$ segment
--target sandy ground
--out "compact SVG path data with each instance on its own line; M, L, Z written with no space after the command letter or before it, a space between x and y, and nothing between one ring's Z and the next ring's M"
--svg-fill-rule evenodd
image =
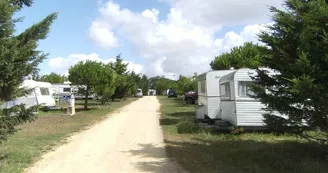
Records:
M159 110L160 104L156 97L150 96L146 96L130 104L111 114L109 118L95 125L89 129L72 136L67 144L62 145L55 150L44 155L40 161L36 163L30 168L26 170L26 173L130 173L144 172L169 173L173 173L184 172L177 164L166 158L166 154L163 141L163 137L159 122Z

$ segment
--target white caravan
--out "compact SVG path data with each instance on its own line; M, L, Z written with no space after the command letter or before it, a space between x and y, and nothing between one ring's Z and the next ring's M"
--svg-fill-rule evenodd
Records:
M72 89L71 85L67 84L52 84L53 88L54 95L53 93L53 95L56 100L59 100L64 96L70 95L71 91L72 93Z
M86 85L71 85L72 89L72 93L74 93L75 100L76 99L85 99L85 92L84 92L86 89ZM93 89L89 90L88 97L87 99L96 99L96 94L91 90Z
M142 89L137 89L137 92L135 96L138 97L143 97L143 93Z
M201 122L215 122L213 121L219 118L220 108L220 98L219 81L221 77L225 75L234 71L236 70L215 70L217 71L212 71L201 74L198 77L198 104L196 107L196 119Z
M256 70L247 68L242 68L244 69L239 69L224 76L220 78L220 89L221 97L220 110L220 119L228 123L233 126L250 127L262 127L266 125L263 121L263 114L267 112L261 109L265 107L259 100L249 97L252 93L249 86L252 81L251 76L256 76ZM265 68L261 68L269 71L269 75L278 74L272 70Z
M31 91L28 95L17 98L14 100L5 102L0 106L2 109L7 108L9 108L16 105L23 104L28 108L35 105L40 104L45 108L53 108L56 106L55 101L52 96L53 94L52 86L50 83L46 82L42 82L31 80L25 80L20 87L22 88L31 89Z
M148 91L148 95L153 96L157 95L156 94L156 90L154 89L149 89Z

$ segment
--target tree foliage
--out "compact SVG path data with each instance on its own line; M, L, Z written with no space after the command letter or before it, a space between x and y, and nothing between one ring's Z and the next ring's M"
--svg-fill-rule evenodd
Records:
M53 72L47 75L44 75L39 79L44 82L55 83L63 83L64 81L64 77L60 75Z
M17 35L14 34L15 30L14 26L16 23L21 21L21 19L16 19L13 17L15 13L21 9L24 5L28 6L32 5L32 0L1 0L0 3L0 102L9 101L25 94L24 88L19 88L25 77L37 71L37 66L48 56L37 49L38 41L46 38L47 35L50 29L50 26L57 17L56 13L51 14L38 23L33 25ZM37 106L26 109L23 105L17 105L17 106L7 109L0 110L0 142L6 140L8 135L13 133L16 131L15 126L28 121L33 120L34 116L32 112L37 108Z
M96 80L93 85L93 91L100 97L102 104L109 101L111 97L114 93L116 86L116 80L117 76L116 72L112 69L110 65L106 64L108 65L103 64L98 76L95 80Z
M112 97L112 100L116 99L114 98L118 98L120 99L130 95L130 96L135 94L136 93L138 88L140 88L143 90L143 94L146 95L148 91L148 79L146 75L141 74L137 74L133 71L128 71L127 66L128 68L128 63L124 63L120 53L116 58L116 61L114 62L109 63L112 68L114 69L117 74L117 78L116 87L115 91Z
M88 103L88 97L92 88L97 89L95 90L99 92L98 94L103 95L110 93L115 79L115 75L111 70L110 66L104 64L100 62L87 60L86 62L81 61L69 69L69 76L68 76L70 83L71 81L73 85L84 85L86 86L85 93L85 98L84 109L87 109ZM109 88L105 90L107 91L100 92L100 88L101 89L105 89L107 85Z
M122 58L121 57L120 53L116 58L116 61L114 62L110 62L109 65L110 65L112 69L114 69L117 75L116 86L112 99L113 100L116 98L123 98L127 93L130 85L128 81L129 77L128 71L127 69L128 63L124 63Z
M190 77L180 75L178 80L176 81L166 78L163 76L159 76L153 77L148 80L149 85L151 89L155 89L157 94L161 95L162 93L168 89L173 88L171 89L176 89L177 94L181 95L189 91L197 91L197 73L194 73L194 75Z
M280 10L272 6L274 25L268 26L269 32L262 32L259 36L261 41L269 47L261 49L262 58L261 63L265 66L278 71L280 74L271 76L263 70L257 70L258 74L255 78L256 83L254 90L257 98L268 107L268 110L277 111L287 116L286 120L271 114L265 115L266 121L269 127L287 129L308 139L323 144L328 144L328 91L328 73L327 69L328 65L328 27L327 23L328 15L328 5L326 0L289 0L284 3L287 10ZM307 129L318 130L321 134L314 136L307 133ZM269 91L265 93L265 88ZM302 122L307 122L307 126Z
M170 88L176 88L175 83L175 81L164 77L165 76L155 76L157 77L153 77L148 80L149 85L151 89L155 89L157 94L160 95L165 91Z
M187 92L192 91L197 91L197 73L195 73L192 77L188 77L180 75L178 80L176 82L176 86L175 84L176 88L177 94L182 95Z
M137 83L139 88L141 88L143 92L143 95L147 95L148 94L149 86L148 78L147 76L143 74L144 75L139 75L140 77L140 81Z
M260 49L263 47L258 45L250 42L245 42L244 45L232 48L230 52L228 53L224 53L216 57L215 58L210 64L212 70L222 70L229 69L232 67L236 69L243 68L256 68L260 66L261 65L260 58L261 58L260 53Z

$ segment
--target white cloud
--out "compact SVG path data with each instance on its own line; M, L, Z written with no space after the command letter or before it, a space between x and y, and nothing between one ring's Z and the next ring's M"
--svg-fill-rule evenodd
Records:
M190 75L194 72L201 73L210 69L209 64L212 59L218 54L229 51L232 47L240 45L247 41L252 41L257 42L256 35L264 26L255 23L269 23L268 5L280 6L283 0L254 0L251 2L244 0L163 0L169 2L171 8L165 20L161 20L158 16L160 12L154 8L145 10L140 13L132 11L128 9L122 9L117 3L110 1L104 4L99 10L100 14L98 18L94 20L90 28L90 33L98 33L100 37L94 37L93 40L98 44L108 48L112 47L119 39L127 41L132 44L137 55L143 57L147 60L147 64L143 64L145 68L144 71L148 76L161 75L165 75L170 77L174 74ZM223 38L216 38L215 35L225 26L234 26L236 25L246 25L240 33L232 31L226 33ZM103 30L112 34L99 34ZM116 40L111 42L107 40Z
M270 5L271 6L280 7L284 0L167 0L171 6L181 10L186 20L189 20L198 25L204 25L210 27L214 27L218 25L244 25L262 23L266 23L270 14L268 9Z
M49 66L52 70L53 71L60 74L64 74L68 75L68 71L69 67L74 65L80 61L82 61L91 60L105 63L114 62L116 58L102 59L96 54L94 53L91 54L72 54L67 57L68 58L59 57L50 59L48 63ZM123 63L128 63L128 70L133 71L137 72L135 73L139 73L143 72L143 66L139 64L134 63L129 61L123 61Z
M90 28L89 37L94 41L100 46L106 49L114 48L118 46L118 39L115 37L114 32L111 31L109 27L103 26L100 22L94 21L96 22L93 22Z

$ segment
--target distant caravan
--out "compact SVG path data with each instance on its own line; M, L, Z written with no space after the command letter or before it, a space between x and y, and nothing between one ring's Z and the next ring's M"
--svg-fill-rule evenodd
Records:
M142 89L138 89L136 95L134 96L139 97L143 97L143 93Z
M2 103L0 106L1 109L7 109L17 105L24 104L25 104L26 109L27 108L37 105L42 105L43 110L55 109L56 105L54 98L52 97L53 93L52 86L50 83L46 82L42 82L31 80L26 80L21 84L20 88L24 88L31 91L27 95L19 97L13 100Z

